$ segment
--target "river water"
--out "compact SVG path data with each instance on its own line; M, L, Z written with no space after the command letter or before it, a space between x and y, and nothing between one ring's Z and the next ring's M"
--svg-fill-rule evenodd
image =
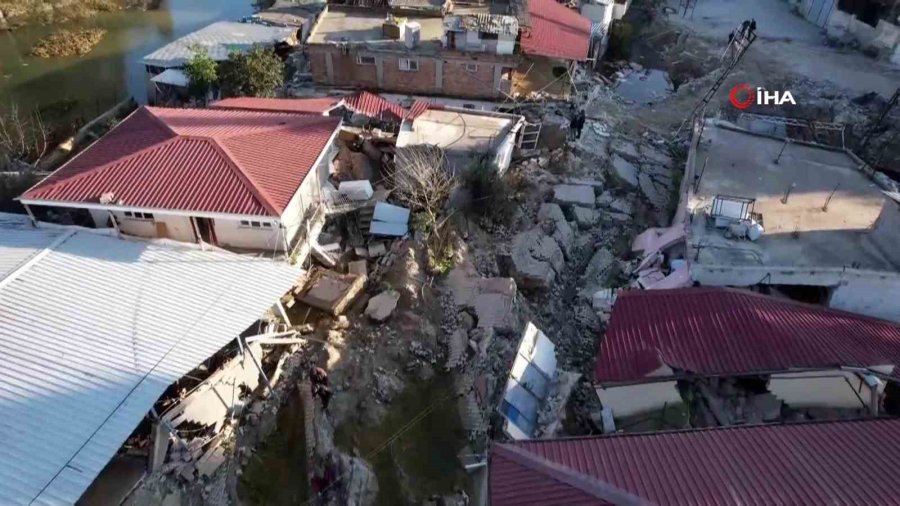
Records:
M47 122L63 122L78 118L87 120L130 95L142 103L146 98L146 83L143 68L138 62L141 57L177 38L217 20L238 20L254 11L250 0L163 0L158 10L150 11L124 11L101 14L85 21L48 26L32 25L10 32L0 32L0 108L5 109L16 103L22 111L40 109ZM98 27L108 30L103 40L86 56L46 59L31 57L30 48L39 39L58 28Z

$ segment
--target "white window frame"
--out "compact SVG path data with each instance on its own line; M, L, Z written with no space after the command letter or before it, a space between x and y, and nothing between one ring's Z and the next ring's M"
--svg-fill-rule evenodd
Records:
M400 71L407 72L417 72L419 69L419 62L417 58L399 58L398 63Z
M466 72L473 73L477 72L479 67L477 63L464 63L465 68Z
M246 220L240 220L240 228L263 229L273 229L273 224L268 221Z
M362 55L357 55L357 64L360 65L364 65L369 66L376 65L376 57L374 56ZM362 59L371 59L371 62L367 62Z
M125 219L135 220L142 221L154 221L154 215L151 213L142 212L134 211L124 211L124 215Z

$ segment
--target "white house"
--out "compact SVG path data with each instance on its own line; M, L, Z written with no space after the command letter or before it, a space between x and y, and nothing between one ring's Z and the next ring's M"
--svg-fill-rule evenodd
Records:
M263 250L271 252L288 251L308 236L309 215L321 198L321 189L327 178L341 119L314 115L266 111L213 109L174 109L141 107L104 136L18 198L36 219L51 219L101 228L114 227L124 234L212 244L233 249Z

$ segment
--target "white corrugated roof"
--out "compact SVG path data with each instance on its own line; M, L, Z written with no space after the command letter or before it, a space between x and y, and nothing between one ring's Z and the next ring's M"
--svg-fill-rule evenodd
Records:
M80 229L37 229L0 220L0 298L0 505L36 504L49 505L74 504L168 386L236 337L265 312L296 280L301 271L286 264L219 251L202 251L192 245L161 241L124 240Z
M180 87L187 87L190 83L190 79L182 70L174 68L170 68L157 75L150 79L152 82Z
M225 61L231 51L246 51L256 44L269 45L295 37L297 29L290 27L271 27L253 23L247 23L221 21L209 25L174 41L145 56L140 62L146 65L165 67L179 67L184 65L194 52L194 48L203 48L211 58L217 61Z

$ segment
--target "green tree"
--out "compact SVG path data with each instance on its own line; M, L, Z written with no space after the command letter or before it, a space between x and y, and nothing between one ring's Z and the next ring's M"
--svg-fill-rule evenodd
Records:
M248 52L234 52L229 55L228 60L222 63L221 70L221 88L224 96L243 96L266 97L274 96L276 92L284 83L284 63L272 50L262 47L255 47Z
M218 65L204 50L194 50L193 54L184 67L184 71L189 80L189 95L205 103L208 97L209 91L215 87L218 83Z

